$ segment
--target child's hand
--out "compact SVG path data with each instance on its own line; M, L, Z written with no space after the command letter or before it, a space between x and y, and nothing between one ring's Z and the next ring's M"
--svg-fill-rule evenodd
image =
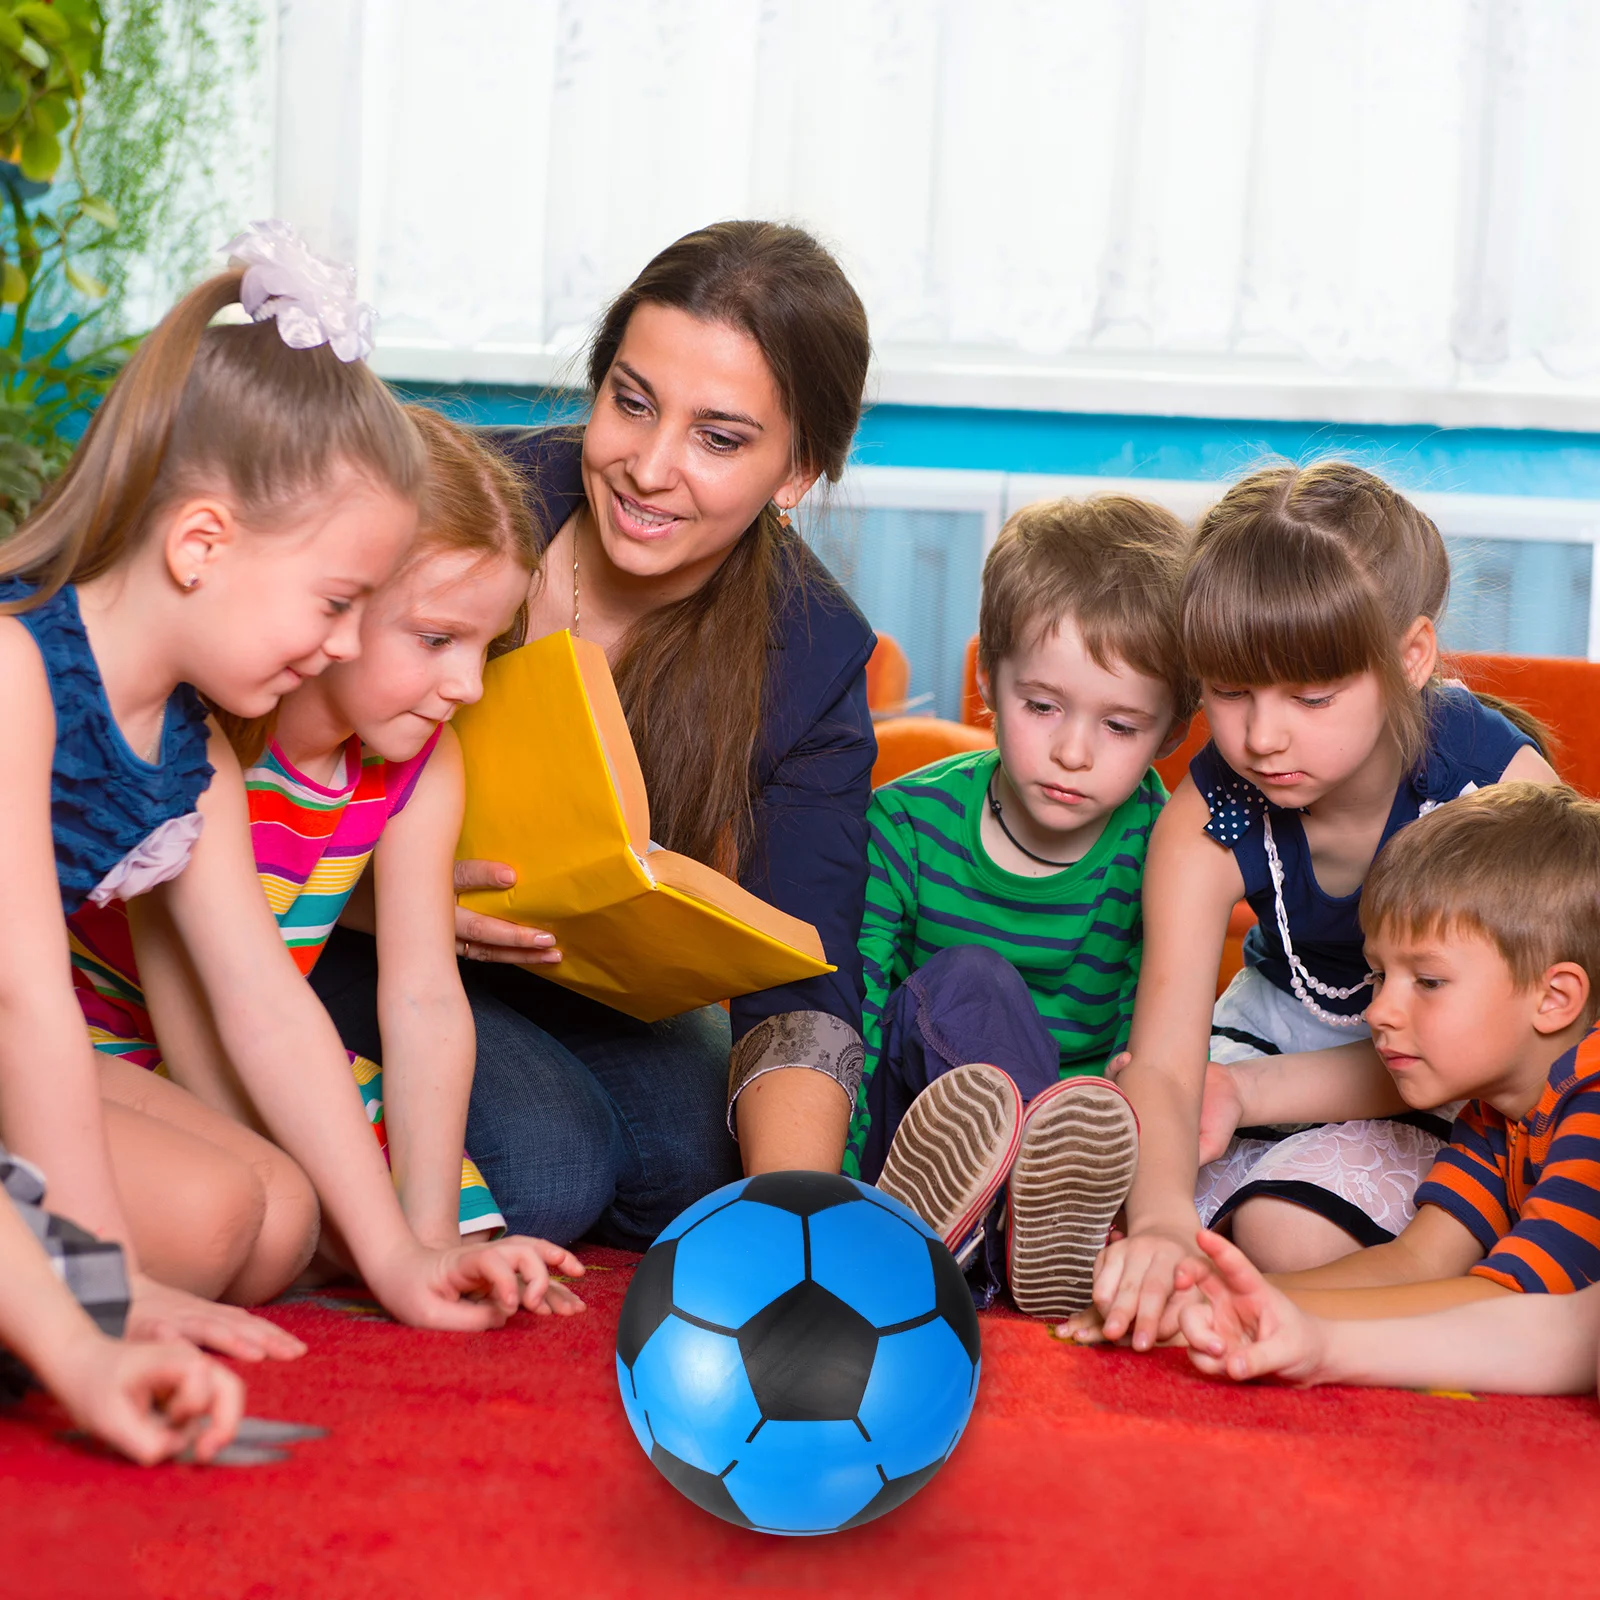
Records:
M1179 1288L1198 1287L1204 1301L1185 1304L1180 1319L1194 1365L1209 1375L1225 1375L1239 1381L1275 1374L1291 1382L1316 1383L1325 1351L1321 1320L1302 1312L1287 1296L1267 1283L1259 1271L1233 1243L1208 1230L1201 1230L1196 1237L1208 1260L1203 1263L1187 1262L1176 1273Z
M51 1364L47 1383L79 1425L142 1465L151 1465L193 1447L195 1461L207 1462L233 1438L242 1413L245 1389L239 1378L186 1342L132 1343L91 1331Z
M457 954L467 959L530 966L553 964L563 959L552 933L477 913L458 906L455 913ZM471 859L454 863L454 888L457 895L476 889L504 889L516 884L516 871L507 864Z
M499 1327L520 1308L540 1314L570 1315L585 1309L583 1301L563 1284L551 1282L550 1268L570 1277L582 1276L584 1268L569 1251L540 1239L510 1235L492 1244L459 1246L438 1250L415 1249L370 1285L384 1305L396 1318L413 1326L459 1331L478 1331Z
M1183 1314L1193 1303L1203 1307L1204 1301L1198 1290L1192 1288L1185 1290L1177 1289L1170 1295L1157 1327L1156 1346L1181 1346L1187 1343ZM1091 1304L1055 1327L1054 1332L1059 1339L1083 1345L1108 1343L1103 1320L1098 1310ZM1119 1343L1125 1346L1132 1344L1131 1336L1125 1334Z
M132 1298L125 1331L129 1341L162 1341L181 1340L243 1361L292 1360L304 1354L307 1347L297 1338L272 1323L236 1307L219 1304L157 1282L139 1273L131 1279Z
M1199 1141L1198 1162L1201 1167L1223 1156L1242 1119L1243 1104L1237 1078L1227 1064L1207 1062L1199 1124Z
M1093 1302L1099 1330L1082 1312L1063 1325L1064 1336L1098 1343L1097 1336L1112 1343L1128 1338L1135 1350L1146 1351L1177 1335L1179 1305L1174 1299L1174 1278L1180 1263L1193 1258L1193 1251L1174 1234L1152 1229L1110 1243L1102 1250L1096 1264Z

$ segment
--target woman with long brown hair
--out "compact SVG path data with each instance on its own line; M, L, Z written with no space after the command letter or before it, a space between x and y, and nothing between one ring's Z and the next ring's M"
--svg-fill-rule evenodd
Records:
M499 439L524 474L545 557L529 592L529 637L567 628L606 649L641 763L656 842L728 872L760 897L816 925L836 972L647 1025L541 980L529 971L561 959L550 935L460 910L457 931L479 1036L469 1142L512 1228L641 1248L697 1197L745 1171L838 1167L860 1075L861 966L856 947L866 879L866 811L875 746L865 695L865 664L875 641L864 619L789 525L788 514L818 479L840 477L859 417L870 351L865 311L835 260L803 230L764 222L725 222L694 232L662 251L605 313L587 359L593 406L583 429L505 430ZM341 931L316 971L316 983L352 1049L376 1049L370 944ZM495 862L460 862L457 890L510 883L510 869Z

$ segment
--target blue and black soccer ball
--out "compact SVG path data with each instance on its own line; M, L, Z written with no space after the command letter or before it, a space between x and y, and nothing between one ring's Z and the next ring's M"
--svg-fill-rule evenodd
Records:
M951 1453L971 1413L980 1370L980 1336L970 1292L949 1250L913 1212L877 1190L839 1175L785 1171L741 1180L710 1194L680 1214L643 1258L627 1293L618 1329L617 1370L624 1406L640 1444L666 1478L695 1503L734 1524L780 1534L818 1534L860 1525L902 1504L928 1482Z

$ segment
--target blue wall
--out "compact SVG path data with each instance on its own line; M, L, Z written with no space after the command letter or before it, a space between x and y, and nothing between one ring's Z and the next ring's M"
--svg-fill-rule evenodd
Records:
M881 405L866 412L853 454L860 465L1214 481L1235 477L1268 454L1301 459L1332 454L1352 455L1409 491L1600 498L1600 434L1545 431L1319 424ZM533 424L579 412L576 397L544 390L483 386L403 385L404 392L435 404L452 415L479 423Z

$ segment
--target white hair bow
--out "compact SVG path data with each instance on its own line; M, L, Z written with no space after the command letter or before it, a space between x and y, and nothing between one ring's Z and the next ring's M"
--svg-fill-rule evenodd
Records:
M354 268L317 257L288 223L275 219L251 223L223 248L231 263L245 267L240 301L255 321L275 318L281 337L290 348L307 349L326 343L342 362L364 359L373 349L374 308L356 297Z

